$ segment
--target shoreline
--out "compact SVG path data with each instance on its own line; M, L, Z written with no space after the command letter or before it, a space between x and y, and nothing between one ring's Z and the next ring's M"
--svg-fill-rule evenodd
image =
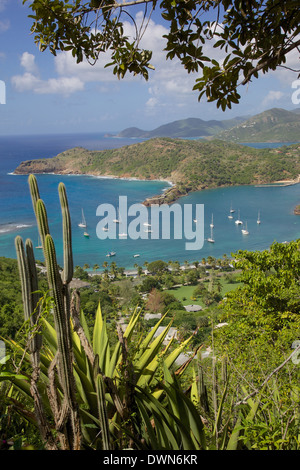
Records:
M169 184L172 188L176 184L170 180L164 179L146 179L135 177L130 177L111 175L99 175L92 173L73 173L55 172L51 172L21 173L17 173L14 171L7 173L7 175L14 176L28 176L29 174L40 175L47 175L70 176L76 176L80 177L84 176L93 177L99 179L105 179L114 180L114 179L128 181L153 182L161 182Z
M186 188L186 192L182 192L176 187L176 183L168 179L157 178L151 179L145 179L136 177L109 175L100 175L92 173L82 173L52 172L21 173L15 173L15 171L7 173L7 175L14 176L23 176L31 174L39 175L40 174L44 175L77 176L81 177L84 176L100 179L129 181L150 182L160 182L168 184L170 188L163 188L162 193L149 197L141 203L148 207L152 204L157 204L159 205L166 204L170 205L182 197L186 196L193 191ZM270 187L285 187L298 184L300 183L300 173L296 179L278 180L270 183L252 184L255 187L265 188ZM218 186L208 188L208 187L195 190L196 191L200 191L210 189L217 189ZM295 215L300 215L300 210L297 205L294 210ZM236 187L240 185L232 185Z

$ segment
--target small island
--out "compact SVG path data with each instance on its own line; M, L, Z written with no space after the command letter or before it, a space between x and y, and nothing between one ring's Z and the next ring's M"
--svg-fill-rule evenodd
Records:
M144 205L157 204L170 204L193 191L236 185L266 185L281 181L289 181L289 185L299 182L300 166L300 148L299 144L284 146L279 149L266 148L258 149L219 140L204 141L200 139L196 140L190 140L166 138L155 138L119 148L100 151L92 151L79 147L67 150L52 158L23 161L15 170L14 174L39 174L44 173L90 175L112 178L124 178L150 181L155 180L170 182L172 186L161 194L144 201Z

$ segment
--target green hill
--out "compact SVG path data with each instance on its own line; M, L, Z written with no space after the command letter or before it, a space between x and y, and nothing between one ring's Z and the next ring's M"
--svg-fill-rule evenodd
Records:
M300 115L299 110L289 111L279 108L274 108L254 116L230 129L225 130L217 134L217 137L223 140L240 143L245 142L300 142Z
M207 141L164 138L156 138L121 148L101 151L89 151L83 148L76 148L68 150L50 159L31 160L21 163L15 171L16 174L42 173L73 174L87 174L155 180L170 180L176 185L164 193L163 200L159 198L156 202L170 202L178 197L191 191L231 185L271 183L277 180L297 178L300 173L300 146L296 145L279 149L257 149L218 140Z
M224 130L232 127L245 120L246 118L239 117L221 121L215 120L205 121L198 118L191 118L175 121L158 127L151 131L142 130L136 127L127 128L118 134L118 137L137 138L142 138L169 137L176 138L197 137L212 136Z

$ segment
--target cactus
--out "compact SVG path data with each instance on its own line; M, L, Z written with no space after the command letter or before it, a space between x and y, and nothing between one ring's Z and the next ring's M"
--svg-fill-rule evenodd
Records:
M72 241L71 223L66 191L64 184L60 183L58 187L61 206L62 213L63 227L64 266L63 277L63 282L67 284L71 282L73 275L73 264Z
M23 241L21 237L17 235L15 242L20 276L23 302L24 308L24 313L25 321L29 322L31 329L36 328L38 317L39 298L38 289L38 281L33 250L33 246L31 240L27 239L25 243L26 253L25 253ZM32 362L35 367L37 365L39 358L39 351L41 347L41 335L38 334L38 327L29 343L29 349L32 355Z
M206 413L210 413L209 401L208 400L207 388L205 384L204 377L203 369L198 358L197 362L198 370L198 391L199 395L200 403Z
M21 237L17 236L15 241L20 277L25 319L30 325L29 342L28 346L30 353L32 368L30 391L33 398L35 414L39 430L48 450L57 450L57 446L53 436L43 408L42 401L37 385L40 374L40 351L42 344L42 337L40 333L38 325L39 309L39 303L40 297L38 293L38 281L32 242L28 238L25 243L26 253L25 253L23 241Z
M53 311L54 323L57 337L58 353L48 370L49 382L48 393L54 419L62 447L66 449L79 449L81 444L81 434L78 407L75 396L75 383L73 373L73 362L70 323L70 292L69 285L73 275L73 264L71 230L71 224L67 197L65 187L61 182L59 186L59 195L62 213L64 256L64 269L61 277L59 270L54 243L50 234L46 209L44 203L41 199L35 175L30 175L28 180L34 212L36 217L46 264L49 289L53 297ZM35 310L38 300L37 293L37 276L32 244L31 240L26 240L26 257L22 239L17 236L15 241L22 287L25 320L30 320L33 325L36 320ZM38 352L41 345L39 335L29 343L34 367L38 368ZM55 369L57 371L59 382L63 393L62 404L55 383ZM48 430L46 435L49 439Z
M39 199L40 199L40 195L37 183L37 181L34 175L29 175L28 181L29 185L33 208L36 215L36 204Z

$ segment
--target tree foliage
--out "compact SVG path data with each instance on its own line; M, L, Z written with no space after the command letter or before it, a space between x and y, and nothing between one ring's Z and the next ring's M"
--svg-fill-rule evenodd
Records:
M35 41L42 51L48 48L54 55L59 51L71 51L78 63L86 59L93 64L97 61L100 55L106 53L110 54L110 61L107 65L113 66L113 73L122 79L127 72L140 75L148 79L149 69L155 68L151 65L152 51L141 48L141 40L154 10L159 10L168 30L165 50L167 60L177 58L188 73L197 73L195 88L199 93L199 100L204 94L208 101L216 101L217 106L224 110L239 102L240 96L237 90L238 86L248 84L254 78L258 78L259 72L266 73L279 67L285 66L287 54L300 46L300 8L298 0L206 0L137 0L120 2L113 0L92 0L88 2L80 0L23 0L29 3L32 10L32 31L35 36ZM133 23L136 32L134 38L127 37L124 31L124 20ZM144 7L144 16L140 25L135 22L133 9L137 6ZM214 56L207 52L207 43L218 53Z

